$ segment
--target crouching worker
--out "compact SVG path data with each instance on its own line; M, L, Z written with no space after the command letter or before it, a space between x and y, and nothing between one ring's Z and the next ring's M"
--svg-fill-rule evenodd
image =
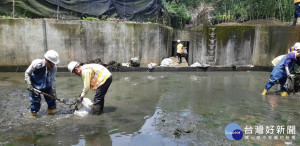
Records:
M41 102L41 97L39 94L32 91L33 88L54 96L55 98L56 96L56 75L57 69L56 65L60 62L58 53L57 52L53 50L48 50L44 55L44 59L37 59L33 60L31 64L27 69L25 72L25 80L27 84L27 88L29 91L29 98L31 102L30 108L31 110L31 115L35 118L37 113L40 109L41 105L40 100ZM56 112L56 104L55 99L51 99L50 97L44 96L46 102L48 106L48 114L55 114Z
M287 81L287 77L289 77L293 78L295 76L289 72L293 69L293 68L296 62L299 66L300 64L300 47L297 46L295 47L296 51L292 51L292 52L284 56L275 67L274 67L272 72L271 73L270 78L265 87L262 93L262 95L266 95L267 91L275 84L277 80L279 81L281 89L281 96L287 96L287 90L284 86L285 82Z
M90 87L94 90L96 90L96 93L94 97L94 101L92 109L92 114L97 115L101 114L103 113L104 105L104 98L107 92L112 81L112 75L109 70L105 67L101 65L97 64L90 64L80 65L77 61L73 61L68 64L68 69L70 72L82 77L83 83L83 87L82 92L80 95L81 100L88 92Z

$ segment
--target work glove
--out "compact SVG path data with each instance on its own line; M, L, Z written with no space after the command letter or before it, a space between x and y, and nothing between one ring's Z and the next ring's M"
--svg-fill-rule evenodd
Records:
M288 77L293 79L295 75L291 74L288 67L285 67L286 73Z
M288 74L288 77L293 78L296 76L293 74Z
M80 104L83 100L83 97L80 97L79 100Z
M82 94L79 94L79 98L78 98L77 102L80 103L82 102L84 97L82 96L80 95Z
M32 84L27 84L27 89L29 90L33 90L33 88Z

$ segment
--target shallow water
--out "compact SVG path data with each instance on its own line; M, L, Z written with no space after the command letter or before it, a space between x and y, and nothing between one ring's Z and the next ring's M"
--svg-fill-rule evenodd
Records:
M132 72L118 73L113 72L113 81L105 99L104 114L97 116L89 115L83 118L71 114L73 108L57 102L57 114L53 116L47 115L47 104L42 100L42 106L37 119L30 118L29 100L23 73L0 73L0 110L0 145L4 144L29 145L27 144L48 145L151 145L192 145L257 144L267 145L272 144L285 144L300 145L299 133L300 129L300 112L298 108L300 104L299 95L291 95L287 98L282 98L275 93L276 88L274 86L266 97L262 97L261 93L271 73L265 72L215 72L145 73ZM260 125L264 126L271 125L292 125L296 126L295 140L286 138L277 140L243 139L239 141L232 141L226 138L224 131L225 127L232 122L239 124L243 128L250 126L254 127ZM58 98L65 99L74 99L79 95L82 88L81 78L69 73L57 73L57 90ZM91 90L87 97L93 99L95 92ZM189 129L192 133L186 133ZM275 136L269 134L263 136ZM283 136L292 136L286 134Z

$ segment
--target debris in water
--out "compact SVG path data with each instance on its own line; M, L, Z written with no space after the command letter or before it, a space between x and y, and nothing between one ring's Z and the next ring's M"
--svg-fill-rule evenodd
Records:
M182 132L183 131L177 128L174 132L173 135L177 138L179 138L181 136Z

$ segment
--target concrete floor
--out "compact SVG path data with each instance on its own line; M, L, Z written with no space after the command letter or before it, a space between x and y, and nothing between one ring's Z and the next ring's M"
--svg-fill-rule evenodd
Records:
M175 57L171 57L169 58L173 60L173 63L169 66L174 67L188 67L189 66L185 58L186 57L182 57L182 62L180 65L179 62L178 58L176 55Z

